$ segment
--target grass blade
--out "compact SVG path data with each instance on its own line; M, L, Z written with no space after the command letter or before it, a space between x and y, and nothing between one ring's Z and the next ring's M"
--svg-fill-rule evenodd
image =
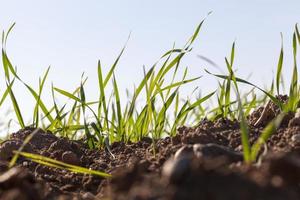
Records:
M81 99L70 93L64 90L60 89L56 87L53 88L53 89L63 95L67 97L76 101L81 102Z
M21 127L21 128L25 128L25 124L23 118L18 104L14 94L12 90L12 84L8 84L7 82L7 86L9 93L13 106L16 116ZM12 83L14 81L13 79Z
M282 74L280 73L282 73L283 59L284 54L283 47L283 37L281 32L281 49L279 58L277 67L276 78L276 85L277 95L279 95L279 93L280 79Z
M276 130L277 129L278 129L283 119L286 114L284 113L282 113L279 115L273 120L265 127L260 135L260 136L254 144L251 149L251 161L255 161L260 150L262 145L265 144L265 143Z
M113 177L109 174L102 172L85 168L83 167L69 164L56 160L43 156L36 154L29 153L25 152L21 152L15 151L15 153L17 153L22 156L32 160L32 161L46 165L50 167L54 167L62 169L65 169L73 172L85 174L95 175L106 178L110 178Z
M282 103L274 96L270 93L251 83L243 79L236 77L235 76L236 82L240 82L254 87L258 89L268 96L272 101L282 109L283 107ZM230 77L226 75L214 74L205 69L205 70L207 73L222 79L226 79L225 80L229 78ZM230 79L233 81L233 78Z

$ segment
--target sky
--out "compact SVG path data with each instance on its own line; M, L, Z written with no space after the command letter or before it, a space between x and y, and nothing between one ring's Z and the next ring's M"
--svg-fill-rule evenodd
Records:
M125 52L121 59L116 71L116 75L122 92L127 88L132 91L134 83L138 83L143 75L143 66L148 68L157 61L162 54L173 47L174 41L177 47L182 47L200 22L212 11L212 14L208 16L193 47L193 51L184 59L182 67L188 66L191 77L203 76L200 80L187 87L186 93L192 92L192 88L197 86L205 93L217 88L217 80L204 72L205 68L215 71L210 65L196 56L202 55L212 60L225 70L224 57L229 55L232 43L236 41L236 58L235 67L239 76L244 78L251 75L250 80L261 86L269 84L274 76L281 44L280 33L284 36L285 59L284 73L288 79L291 73L292 63L291 47L292 35L295 24L300 22L300 0L254 0L250 1L228 0L224 1L210 0L166 0L162 1L156 0L149 1L133 0L129 1L69 0L28 0L24 1L12 0L0 0L0 30L7 30L13 22L17 22L7 43L7 52L14 66L17 66L19 76L26 82L37 88L38 84L38 77L44 73L48 66L52 66L46 87L50 87L51 83L60 88L70 91L79 85L82 73L89 77L85 90L92 100L97 98L98 93L97 84L97 61L100 60L105 72L111 66L131 33ZM29 119L32 113L33 100L26 89L19 84L15 84L14 89L25 116ZM5 88L3 70L0 68L0 96ZM49 90L43 97L45 101L50 100ZM4 118L6 110L2 106L0 113ZM11 105L8 100L7 106Z

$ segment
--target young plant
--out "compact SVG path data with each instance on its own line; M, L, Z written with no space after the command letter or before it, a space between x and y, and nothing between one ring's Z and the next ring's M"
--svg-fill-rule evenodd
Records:
M220 75L214 75L220 78L232 81L234 85L236 93L238 104L238 109L239 113L238 118L240 122L241 139L243 150L244 161L247 163L252 163L256 161L258 153L261 147L276 130L280 125L283 118L286 114L283 112L280 114L272 121L266 126L257 140L253 146L250 145L249 138L249 131L243 105L241 99L240 90L239 92L238 82L246 83L251 85L257 88L258 87L253 84L241 79L237 78L236 77L233 70L234 53L235 49L235 43L233 43L231 52L230 63L226 57L225 60L226 64L229 74L228 76ZM270 92L266 92L258 88L263 92L268 96L274 98ZM274 101L277 102L278 100Z

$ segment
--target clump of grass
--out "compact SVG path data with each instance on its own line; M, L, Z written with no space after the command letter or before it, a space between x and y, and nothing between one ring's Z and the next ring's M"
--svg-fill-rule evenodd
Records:
M17 120L23 129L25 126L42 127L66 137L75 138L80 133L91 148L99 147L117 141L137 141L145 137L150 137L156 139L169 135L175 135L177 127L185 123L189 118L192 111L197 107L214 95L215 91L207 95L194 101L187 100L180 102L180 87L197 80L202 77L187 78L188 72L187 67L178 81L178 71L182 58L192 50L192 46L199 33L204 22L204 19L197 27L193 34L182 48L173 48L162 55L160 59L149 69L144 68L144 78L133 91L133 95L127 104L123 104L124 100L121 99L115 70L126 47L125 45L105 76L103 73L102 66L100 61L98 61L97 73L98 71L99 98L95 101L87 103L84 85L87 79L82 78L80 85L74 91L70 92L58 87L52 85L52 91L53 105L49 109L42 100L42 94L50 68L47 69L45 73L39 80L38 90L34 90L33 87L23 81L12 64L6 52L6 45L8 36L15 24L11 26L7 33L4 32L2 36L2 60L6 83L7 87L1 98L0 105L7 99L7 95L11 99ZM16 81L21 82L33 97L36 100L33 112L32 124L25 124L22 113L17 100L14 94L13 86ZM55 102L58 94L68 98L71 105L67 103L60 106ZM170 120L169 110L175 107L174 120ZM137 101L142 99L146 97L144 104L137 105ZM107 89L110 82L113 89L110 95ZM171 78L170 82L166 81Z
M282 121L286 114L291 112L295 113L299 105L300 96L299 96L298 73L296 56L297 58L297 46L300 45L300 41L299 32L296 24L294 35L293 33L293 59L294 63L292 77L290 85L289 96L288 102L284 103L277 99L273 94L273 83L270 90L271 91L266 91L246 80L236 77L234 73L233 66L235 51L235 43L233 43L231 53L230 60L225 57L225 61L229 75L225 75L213 74L206 70L206 72L224 80L223 84L220 86L221 94L218 99L219 106L219 110L221 110L222 117L228 117L229 106L231 105L230 96L230 82L233 82L235 88L238 106L238 118L240 122L241 136L243 151L244 159L246 163L251 163L256 161L258 153L263 145L269 138L279 127ZM247 123L246 116L244 112L245 105L243 105L238 85L238 83L244 83L258 89L264 93L265 97L269 97L280 109L281 113L272 120L263 130L261 134L255 143L251 147L249 140L249 129ZM277 95L280 95L280 87L282 75L283 60L284 56L283 45L282 41L281 47L280 54L277 67L276 80L276 87ZM248 104L249 107L246 111L249 115L249 108L252 108L255 104L256 98L252 98L254 99Z
M188 68L184 69L182 74L178 74L182 59L192 51L192 46L198 35L204 22L204 19L197 27L192 35L181 49L174 47L162 55L158 61L149 68L143 67L144 76L131 93L132 95L127 103L121 99L117 75L115 70L126 48L126 43L109 69L107 74L103 74L103 67L99 59L97 66L98 87L99 97L93 101L87 101L85 89L86 77L82 76L78 87L71 91L67 91L52 84L51 90L53 102L52 106L47 107L43 101L42 95L50 68L46 70L45 74L39 79L37 90L23 81L12 64L7 54L6 47L8 36L15 24L2 34L2 61L5 77L6 87L0 99L0 108L9 96L12 103L16 117L21 128L26 126L41 127L61 136L75 139L81 136L91 148L106 147L109 151L109 145L115 141L138 141L145 137L150 137L154 140L166 136L175 136L177 127L190 122L197 122L206 117L212 120L220 118L240 119L240 124L245 162L254 162L261 147L279 125L286 112L295 112L299 104L300 95L298 83L297 56L297 48L300 44L300 37L297 24L293 36L293 69L289 92L289 99L285 104L275 96L280 94L284 82L282 73L284 57L283 44L283 38L281 42L281 47L277 67L276 78L270 88L263 89L247 80L237 77L233 68L235 57L235 41L232 46L230 57L225 59L228 75L218 74L207 72L222 80L217 90L192 100L180 97L180 89L184 86L197 80L202 76L188 78ZM255 144L251 146L249 140L249 132L246 118L256 107L264 104L269 99L274 102L279 108L282 113L266 127ZM24 121L23 114L16 99L13 88L15 82L21 82L35 101L32 117L32 123L27 125ZM206 108L203 103L212 99L217 94L217 106L211 109ZM252 87L250 91L243 93L238 89L241 83ZM60 106L56 101L58 96L67 97L68 101ZM264 95L258 96L254 90L259 90ZM108 91L110 83L113 90ZM235 90L235 95L231 92Z

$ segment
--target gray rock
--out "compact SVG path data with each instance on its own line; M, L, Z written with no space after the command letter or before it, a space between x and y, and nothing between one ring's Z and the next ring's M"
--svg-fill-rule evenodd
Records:
M202 157L211 158L215 158L220 156L224 156L225 157L231 162L235 162L242 161L243 159L243 155L240 153L230 149L224 146L216 144L211 143L209 144L204 144L206 145L200 144L195 144L193 147L194 155L199 158Z
M300 126L300 117L295 117L289 121L288 127L299 126Z
M190 170L190 166L192 161L192 157L180 157L176 159L174 159L172 158L166 161L164 165L163 164L162 175L163 179L166 180L167 183L179 183L185 176L189 171Z
M94 195L90 192L86 192L82 195L82 199L85 200L92 200L96 199L95 195Z
M292 136L291 139L293 143L295 143L300 144L300 134L296 134Z
M188 156L192 156L194 154L193 149L193 145L185 145L183 146L177 150L174 156L174 159L179 159L177 158Z
M68 152L64 152L62 155L62 161L69 164L75 165L79 165L80 163L79 159L77 155L71 151L66 151Z

